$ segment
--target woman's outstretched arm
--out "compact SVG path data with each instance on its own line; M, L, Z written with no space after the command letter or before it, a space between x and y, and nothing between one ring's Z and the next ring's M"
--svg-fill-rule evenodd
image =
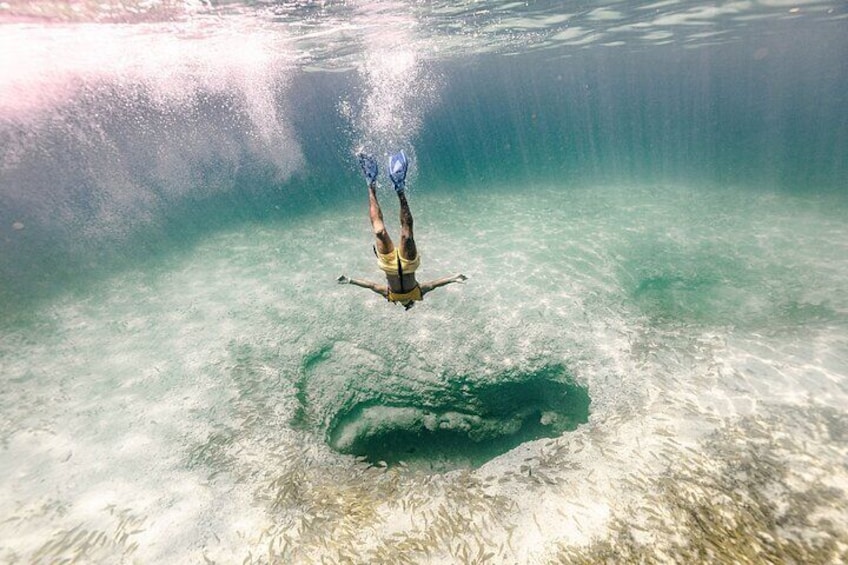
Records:
M442 278L426 282L420 284L421 291L423 295L432 290L453 283L460 283L465 281L468 277L463 274L459 274Z
M351 284L363 288L369 289L382 296L387 296L387 286L378 284L370 281L350 278L345 275L340 275L337 279L338 284Z

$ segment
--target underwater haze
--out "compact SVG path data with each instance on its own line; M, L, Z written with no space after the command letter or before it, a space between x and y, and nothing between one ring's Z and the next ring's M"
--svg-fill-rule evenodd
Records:
M592 2L403 2L4 1L0 1L0 560L7 563L482 563L711 562L834 563L848 561L848 37L848 7L844 2L808 0ZM361 149L378 157L380 198L389 232L399 240L398 202L385 171L389 154L403 149L411 159L407 187L424 281L463 272L469 280L436 290L408 311L365 289L336 284L338 275L379 281L365 187L355 156Z

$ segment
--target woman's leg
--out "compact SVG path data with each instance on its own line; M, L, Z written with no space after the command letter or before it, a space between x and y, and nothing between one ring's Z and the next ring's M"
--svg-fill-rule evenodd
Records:
M413 218L404 192L399 192L398 196L400 204L401 240L401 254L403 258L411 261L417 257L417 250L413 233Z
M369 184L369 214L373 232L376 239L376 247L378 252L382 254L390 254L394 249L394 245L384 225L382 212L377 199L376 192L376 183L374 182Z

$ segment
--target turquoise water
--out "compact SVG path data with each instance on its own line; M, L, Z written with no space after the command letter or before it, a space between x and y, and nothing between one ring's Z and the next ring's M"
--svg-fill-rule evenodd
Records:
M1 557L7 562L258 562L512 562L800 560L832 563L846 558L848 387L848 277L846 65L848 12L838 2L758 3L437 3L406 9L392 2L328 4L147 4L115 6L11 3L0 5L0 392ZM335 284L338 274L378 280L364 188L352 155L362 145L381 157L401 147L412 157L409 191L424 281L462 271L469 281L439 289L407 313L366 290ZM383 176L379 192L390 233L399 233L397 201Z

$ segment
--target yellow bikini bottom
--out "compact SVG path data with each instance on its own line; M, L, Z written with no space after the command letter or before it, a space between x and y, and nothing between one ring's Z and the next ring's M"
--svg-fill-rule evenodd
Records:
M388 275L400 276L399 269L399 264L404 275L414 273L420 265L421 260L419 252L413 260L408 260L401 256L399 249L395 248L392 252L385 254L377 252L378 262L378 267Z

